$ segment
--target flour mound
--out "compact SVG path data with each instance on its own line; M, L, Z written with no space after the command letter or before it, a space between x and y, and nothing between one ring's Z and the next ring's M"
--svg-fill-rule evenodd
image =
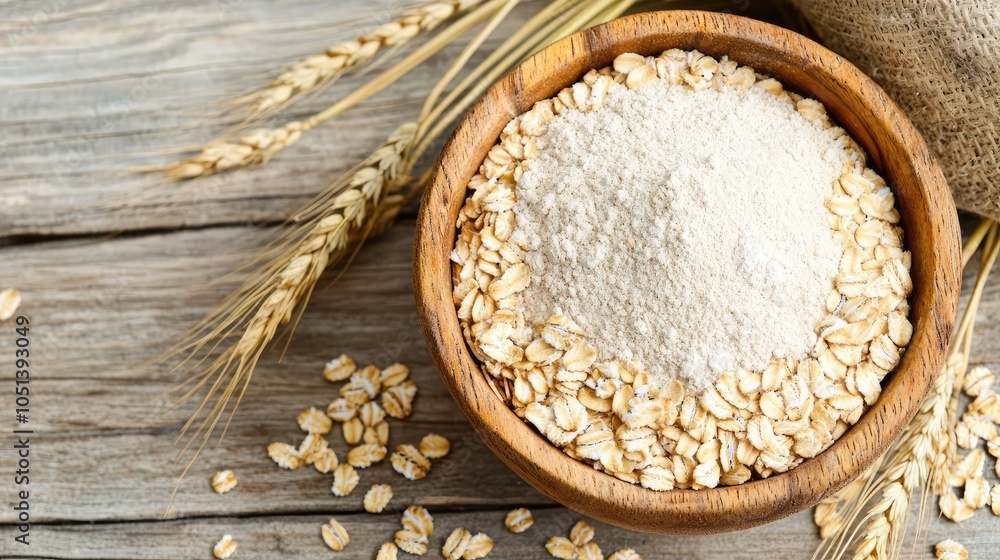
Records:
M539 322L555 313L566 313L582 326L602 360L623 359L641 363L655 384L678 378L694 391L706 388L724 371L763 369L774 356L803 358L817 342L816 325L824 313L824 300L833 285L843 247L834 240L824 204L847 158L831 131L800 116L789 99L782 99L756 88L697 91L660 80L634 91L616 83L600 109L584 113L572 108L560 114L539 139L540 151L516 186L515 227L526 235L531 281L522 298L527 319Z

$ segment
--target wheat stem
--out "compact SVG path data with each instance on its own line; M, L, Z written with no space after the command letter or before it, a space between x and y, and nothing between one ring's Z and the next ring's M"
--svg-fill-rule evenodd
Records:
M966 243L963 248L962 255L962 268L965 268L980 245L983 239L989 231L995 222L989 219L984 219L979 222Z
M510 0L491 0L477 9L471 12L426 42L401 61L330 107L305 120L303 126L309 129L338 115L378 92L412 70L470 29L504 6Z
M567 20L578 15L586 4L572 0L564 2L557 1L549 6L553 12L542 11L525 24L524 29L537 30L537 38L531 41L515 35L494 53L499 56L489 58L482 63L444 99L425 121L425 126L431 126L430 130L422 133L422 138L413 151L412 157L416 159L428 148L431 141L436 138L476 99L502 75L510 68L539 46L547 45L561 36L559 31L564 27ZM596 4L605 6L622 0L594 0ZM560 17L552 17L560 10L566 6Z
M538 31L536 39L529 41L516 35L503 45L510 48L510 52L497 60L487 59L450 93L426 121L435 125L424 137L424 142L418 144L413 153L418 156L427 148L426 143L435 138L459 115L467 109L466 100L476 99L513 65L568 34L588 26L603 22L607 18L612 19L625 11L634 4L636 0L594 0L587 2L570 0L562 2L557 1L550 4L551 13L544 10L524 25L524 30ZM455 105L455 100L468 86L476 84L462 96L462 100ZM502 46L496 53L507 52ZM560 14L557 18L552 14Z
M425 121L429 114L437 103L444 90L447 86L461 70L486 39L506 17L514 7L518 5L521 0L509 0L463 49L459 55L452 63L446 72L429 93L421 110L418 119L419 123Z
M625 6L626 10L635 0L622 0L602 1L594 0L585 4L585 9L573 17L555 32L551 42L558 40L587 27L594 25L597 21L602 13L610 7L617 5ZM547 44L538 45L531 54L534 54Z
M960 390L963 384L971 350L972 336L975 318L980 304L985 283L996 260L1000 249L1000 240L998 236L1000 225L993 223L987 233L980 269L966 308L973 312L964 314L957 330L957 339L961 344L955 344L951 349L950 354L958 354L964 358L964 366L958 373L956 379L956 387L952 396L951 408L956 410ZM954 420L955 412L951 412L952 420Z
M546 23L554 25L570 15L568 8L584 0L554 0L534 16L490 54L486 59L475 68L456 86L448 94L443 101L439 103L434 112L428 115L424 122L429 123L440 121L442 112L453 105L460 95L476 82L490 84L495 80L490 80L489 76L499 75L513 65L513 61L519 60L531 45L543 40L549 35L544 30L536 36L536 32ZM490 70L488 77L483 76Z

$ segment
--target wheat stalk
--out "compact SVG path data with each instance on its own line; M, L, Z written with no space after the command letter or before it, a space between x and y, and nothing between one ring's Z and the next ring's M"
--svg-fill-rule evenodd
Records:
M181 430L182 438L214 396L220 395L195 434L180 452L185 453L201 434L201 442L195 455L181 474L181 478L207 443L222 417L230 399L237 395L236 406L240 403L261 354L277 333L278 327L291 321L296 310L300 310L308 300L320 276L329 264L340 261L350 250L354 236L367 234L381 223L383 228L387 215L394 217L393 209L398 213L398 197L388 198L388 194L407 182L402 165L405 152L412 142L417 128L414 122L398 127L387 140L354 170L324 192L332 198L320 212L313 203L297 215L303 221L297 229L304 232L286 241L287 247L261 269L258 279L231 296L221 305L228 312L209 317L224 317L202 337L175 350L188 353L188 360L215 340L216 344L242 331L237 341L226 349L200 374L188 380L190 387L178 402L183 402L212 381L198 408Z
M180 475L181 481L202 451L221 420L230 400L236 395L236 402L229 416L230 421L245 392L256 365L265 348L271 343L281 325L291 322L296 311L301 313L323 271L329 266L351 257L369 235L381 233L390 227L404 204L413 198L414 191L405 196L394 193L410 180L408 173L413 168L406 155L413 145L418 129L417 122L410 122L401 126L376 150L353 171L327 189L292 217L292 233L286 234L277 244L284 249L268 251L254 280L227 298L220 307L187 334L189 342L174 349L171 353L186 353L187 357L174 369L182 367L203 350L213 351L225 340L238 335L238 339L211 362L207 368L178 387L187 391L176 402L181 404L209 384L208 392L182 429L178 439L183 438L213 397L218 396L197 431L179 453L184 454L201 437L197 450ZM503 0L507 3L473 40L467 50L478 48L486 37L520 0ZM462 66L469 57L464 53L452 66ZM432 93L427 102L432 105L437 96ZM453 78L454 72L448 71L444 79Z
M246 167L264 164L277 153L295 143L304 133L352 108L388 86L438 52L446 45L502 8L509 0L491 0L481 5L416 49L402 60L322 111L302 121L294 121L278 128L257 128L235 139L217 139L205 145L196 155L184 160L163 166L149 167L144 170L163 171L171 180L185 180Z
M397 19L377 27L369 33L329 47L325 52L302 59L285 70L264 88L242 99L249 107L252 119L256 119L286 106L300 96L315 91L340 76L369 62L379 53L386 49L401 46L434 29L457 14L482 4L485 0L437 0L419 5L405 12Z
M953 432L957 403L955 396L968 366L974 320L986 280L1000 250L1000 241L996 240L997 224L985 219L963 248L963 265L967 264L984 239L988 239L983 254L983 263L971 296L961 318L944 366L916 415L899 439L880 460L884 470L870 469L857 480L817 506L814 516L823 540L813 558L838 559L848 545L857 540L854 558L858 560L867 559L898 558L905 535L913 492L920 491L921 503L918 528L926 521L924 508L928 494L936 494L948 489L949 470L955 453Z
M234 139L217 139L205 145L196 156L164 166L151 167L146 170L163 171L171 181L185 180L267 163L274 155L295 143L307 131L345 112L383 89L439 51L446 44L504 6L512 6L504 0L493 0L476 9L394 66L324 110L302 121L293 121L281 127L254 129ZM458 94L469 96L470 86L477 96L511 66L538 48L581 28L612 19L626 10L635 0L584 2L580 0L556 0L544 10L548 16L522 28L490 56L490 64L482 64L451 92L447 100L438 105L436 112L423 120L426 126L433 123L436 127L423 136L424 142L414 153L423 154L429 142L441 134L446 126L464 109L464 105L455 103ZM531 38L531 33L540 30L538 34Z
M468 79L475 76L493 79L524 57L523 49L515 49L515 57L496 52L478 65L460 85L452 89L446 99L442 99L446 86L520 0L493 0L493 17L467 45L429 95L417 121L402 126L387 141L348 176L335 183L292 217L278 245L266 253L254 279L230 296L194 328L171 354L184 353L187 357L174 368L181 368L204 350L210 354L226 340L237 339L204 369L179 387L187 390L178 400L179 405L207 386L207 393L180 433L182 439L214 396L216 400L181 454L185 453L200 436L200 445L180 477L185 475L217 427L232 397L236 397L230 420L240 402L263 350L272 342L280 325L291 322L301 312L324 269L353 256L367 237L384 231L392 225L401 208L418 194L430 174L425 174L405 196L395 192L411 181L410 173L432 138L440 134L446 124L475 101L483 91L482 79ZM555 38L552 33L566 33L566 25L586 26L603 17L612 17L632 4L632 0L556 0L533 17L499 49L536 48ZM537 33L526 42L523 33ZM207 356L190 367L196 369Z

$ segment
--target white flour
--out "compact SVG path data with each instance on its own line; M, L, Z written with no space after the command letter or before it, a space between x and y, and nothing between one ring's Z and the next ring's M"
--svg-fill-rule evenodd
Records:
M636 91L615 84L601 109L585 113L571 108L559 116L539 139L540 153L517 184L516 227L528 236L531 283L522 295L528 320L540 321L555 313L567 313L583 327L602 360L623 359L640 362L658 383L677 377L692 389L706 388L723 371L763 369L773 356L805 357L817 340L815 331L843 249L833 238L824 204L846 158L827 131L797 114L791 102L756 89L693 90L658 80Z

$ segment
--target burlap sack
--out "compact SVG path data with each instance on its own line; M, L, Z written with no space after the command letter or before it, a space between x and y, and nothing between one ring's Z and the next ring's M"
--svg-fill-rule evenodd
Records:
M878 82L907 113L938 157L952 190L958 207L1000 220L1000 48L1000 0L792 0L825 45L847 58Z

